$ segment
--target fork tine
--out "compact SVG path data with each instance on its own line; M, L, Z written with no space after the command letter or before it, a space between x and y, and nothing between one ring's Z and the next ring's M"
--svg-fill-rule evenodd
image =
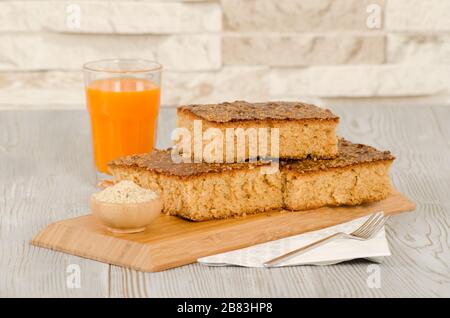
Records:
M368 235L368 239L373 238L383 227L389 218L389 216L385 216L378 225L374 228L372 230Z
M354 235L362 229L364 228L377 217L378 213L375 213L373 214L361 225L350 234Z
M351 234L356 236L360 236L360 234L364 232L368 227L372 226L373 223L381 217L383 216L383 212L378 212L374 214L368 219L358 228L353 232Z
M383 216L375 223L369 228L368 228L362 233L360 235L365 238L368 239L372 237L381 230L381 229L386 222L387 219L388 218Z
M383 221L384 217L382 216L380 217L379 217L373 222L359 233L359 236L362 237L366 238L370 236L370 235Z

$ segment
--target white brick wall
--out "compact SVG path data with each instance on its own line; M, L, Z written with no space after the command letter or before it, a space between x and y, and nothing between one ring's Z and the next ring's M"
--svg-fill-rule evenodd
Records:
M257 100L294 99L325 99L329 104L342 99L375 102L392 98L404 98L423 102L424 98L449 102L450 76L450 0L444 0L168 0L103 0L0 1L0 107L83 107L84 102L81 66L85 61L112 57L157 59L166 67L163 77L163 105L211 102L239 99ZM79 28L67 24L69 4L79 5L81 19ZM377 7L381 9L380 28L369 28L367 22L373 12Z
M113 37L109 35L87 34L35 33L21 33L19 34L0 34L0 71L23 70L51 70L56 69L79 70L86 61L105 58L141 58L158 60L169 70L183 71L190 70L214 70L220 68L221 64L220 53L220 35L207 34L158 36L150 35L117 35Z
M334 97L389 97L416 96L440 94L449 87L448 82L450 67L444 68L440 66L392 65L371 66L365 65L343 66L333 66L327 67L321 66L304 69L279 69L271 71L271 95L279 97L300 95L305 96Z
M442 34L426 33L420 34L398 33L388 34L387 43L387 62L392 63L427 64L446 64L450 65L450 34ZM450 10L449 12L449 20L450 18Z
M188 3L173 2L161 0L161 2L147 1L16 1L0 2L0 31L19 31L28 32L45 31L91 33L124 34L168 34L191 33L221 32L221 9L219 4L206 2ZM71 4L79 5L81 17L80 29L73 29L66 27L67 13Z
M440 32L445 31L450 31L450 1L446 0L387 0L386 17L386 29L389 31L403 31L410 32L415 31L419 32L428 31Z
M223 35L222 40L223 63L230 65L253 65L286 66L296 66L346 64L380 64L384 62L385 38L383 34L376 34L372 33L364 34L350 34L346 33L330 34L304 34L286 35L281 33L274 35L256 35L252 34L244 35Z
M224 28L229 31L242 32L303 32L368 31L365 23L367 18L366 9L369 4L378 4L383 7L384 2L390 0L344 0L221 0L224 16Z

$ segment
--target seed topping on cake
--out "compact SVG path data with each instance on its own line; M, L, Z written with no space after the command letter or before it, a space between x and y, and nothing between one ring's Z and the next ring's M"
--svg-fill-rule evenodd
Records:
M335 115L329 110L310 104L299 102L275 102L251 103L244 101L236 101L234 102L227 102L216 104L194 105L190 105L178 107L178 112L189 112L204 120L221 123L239 121L274 120L307 120L311 119L318 120L329 120L338 121L339 117Z

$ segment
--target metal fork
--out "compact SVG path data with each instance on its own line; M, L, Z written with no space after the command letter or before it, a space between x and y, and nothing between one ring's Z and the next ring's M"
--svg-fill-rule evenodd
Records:
M338 239L343 238L360 240L364 241L373 238L382 228L390 216L384 216L384 212L378 212L371 215L363 224L350 234L339 232L302 247L277 257L268 261L263 264L266 267L272 267L277 265L282 262L304 253L329 242Z

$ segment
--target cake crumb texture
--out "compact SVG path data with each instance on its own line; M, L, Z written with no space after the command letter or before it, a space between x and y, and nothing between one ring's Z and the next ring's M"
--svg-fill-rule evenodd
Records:
M312 209L327 206L354 205L381 200L386 198L392 191L392 187L389 175L390 162L385 161L368 164L364 164L341 168L327 170L323 170L319 173L296 174L289 170L285 171L285 188L283 200L285 209L292 210L301 210Z
M235 162L252 158L252 150L258 152L259 157L272 157L272 152L271 133L274 128L279 129L279 152L278 156L281 158L303 159L309 156L315 158L332 158L336 156L338 150L336 132L337 123L335 121L321 120L313 120L305 122L296 120L286 121L234 121L222 123L212 122L202 120L202 132L204 133L209 129L220 129L223 136L227 136L226 129L233 128L236 132L238 128L246 132L253 129L257 131L262 128L267 129L267 148L265 153L261 153L261 149L254 150L255 144L251 145L249 136L245 134L243 147L245 151L243 156L238 156L237 150L239 146L238 136L235 134L231 143L227 145L227 140L224 138L222 147L223 161L226 162L227 146L231 146ZM188 112L178 112L177 121L177 127L186 128L194 137L194 121L198 119ZM203 142L203 148L207 143ZM193 139L191 148L193 149Z
M197 176L189 179L176 177L171 175L165 175L141 168L115 166L112 170L114 177L118 180L132 180L143 187L148 188L160 193L163 204L163 212L170 215L176 215L194 221L228 218L238 216L279 209L282 205L282 181L280 173L265 175L260 172L260 168L234 171L233 170L214 174Z
M385 199L392 191L389 169L394 158L389 152L379 151L372 147L341 140L339 144L339 156L331 160L313 160L315 159L282 161L279 170L272 174L262 174L263 165L247 163L243 164L210 164L200 163L194 164L172 163L169 151L159 151L148 154L123 158L111 163L110 169L116 180L131 180L143 187L160 193L163 203L163 212L195 221L227 218L268 211L284 209L295 211L330 206L353 205ZM157 164L151 158L159 158Z
M334 158L337 154L337 145L336 128L340 119L329 110L313 105L300 102L278 102L250 103L243 101L237 101L217 104L195 105L182 106L177 108L177 127L186 128L194 137L194 122L201 120L203 133L210 129L220 129L223 136L227 136L227 129L233 128L237 134L237 129L246 132L253 130L267 129L267 135L266 140L262 139L267 145L266 150L256 149L257 145L250 142L251 138L248 134L243 137L243 145L236 134L227 142L224 137L222 148L223 162L226 162L226 153L230 150L234 155L234 162L255 157L255 153L260 157L273 157L271 139L272 129L279 129L279 141L277 157L281 158L302 159L307 157L320 158ZM241 155L236 152L237 147L244 147L245 152ZM203 141L203 147L207 144Z

